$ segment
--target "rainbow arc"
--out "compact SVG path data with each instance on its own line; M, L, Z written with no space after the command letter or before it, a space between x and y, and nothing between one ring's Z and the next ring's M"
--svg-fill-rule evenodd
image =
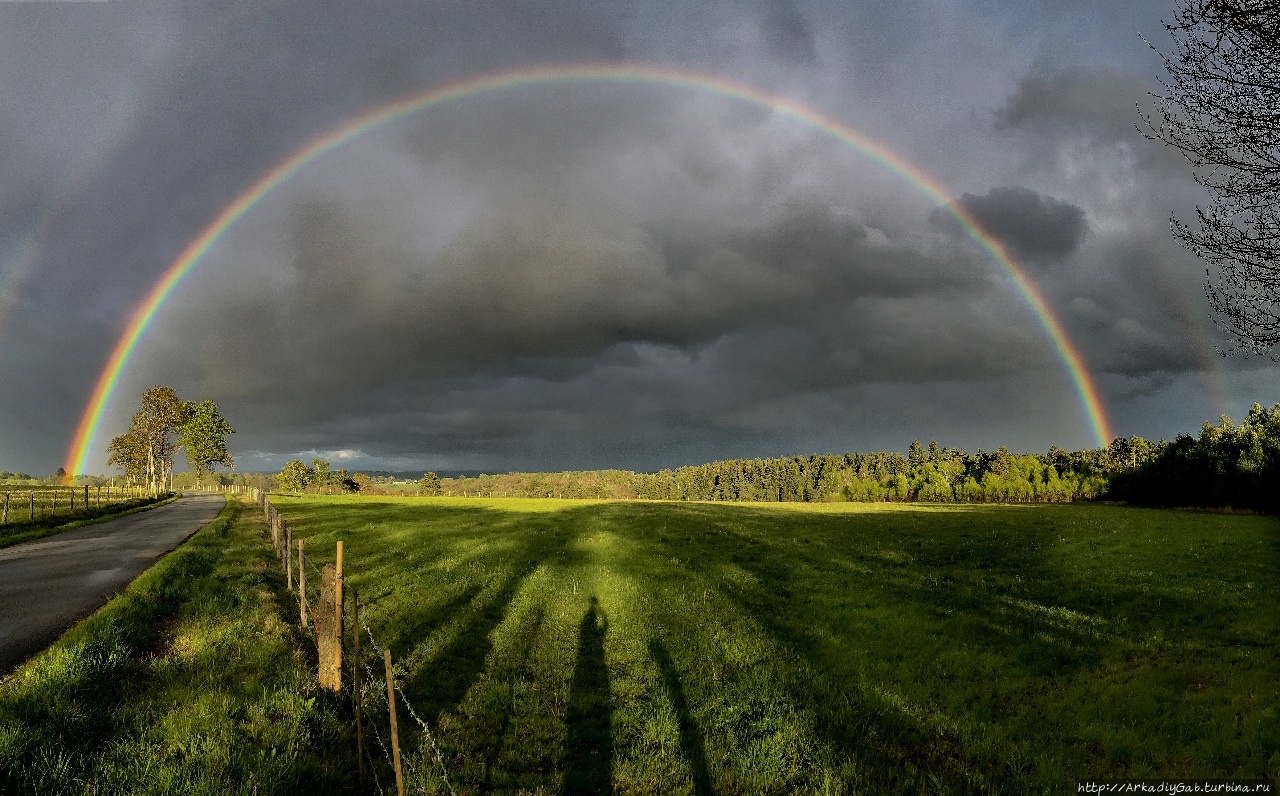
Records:
M318 158L383 125L437 107L477 96L548 84L583 82L606 82L657 85L707 92L759 106L799 121L843 143L906 179L958 220L966 234L993 257L1031 309L1052 342L1075 389L1081 409L1098 446L1105 447L1113 437L1098 389L1079 351L1022 265L930 176L879 143L828 115L795 101L717 77L661 67L629 64L591 64L545 67L490 74L439 87L378 108L320 136L260 177L215 217L202 233L188 244L136 307L100 374L75 431L65 467L70 473L83 473L98 436L99 428L119 381L133 353L162 306L184 278L235 223L284 182Z

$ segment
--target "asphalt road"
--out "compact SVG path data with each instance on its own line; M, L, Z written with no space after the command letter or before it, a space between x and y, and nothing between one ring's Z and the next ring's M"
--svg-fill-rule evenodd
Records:
M165 553L170 551L218 515L225 502L221 494L189 493L171 504L120 518L0 549L0 675L8 674L22 662L57 639L69 627L98 609Z

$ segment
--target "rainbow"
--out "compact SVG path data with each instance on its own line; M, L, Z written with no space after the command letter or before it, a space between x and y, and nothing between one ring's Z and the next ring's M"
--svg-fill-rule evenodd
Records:
M101 422L122 373L136 347L168 297L191 269L197 265L228 229L282 183L317 158L382 125L448 103L483 94L547 84L574 82L603 82L660 85L708 92L750 103L797 120L855 149L906 179L954 216L972 239L991 254L1026 301L1053 342L1078 395L1078 399L1099 447L1107 445L1113 437L1098 390L1079 353L1041 293L1006 249L936 182L909 162L837 120L800 103L721 78L662 67L628 64L586 64L535 68L496 73L452 83L380 107L319 136L258 179L215 218L212 223L181 252L135 310L100 375L76 429L65 466L69 473L84 473Z

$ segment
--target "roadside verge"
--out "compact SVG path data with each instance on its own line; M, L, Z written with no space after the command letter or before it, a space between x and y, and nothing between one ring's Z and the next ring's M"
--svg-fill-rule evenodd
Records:
M350 789L354 763L324 750L349 748L339 705L319 691L293 626L282 618L279 596L284 588L268 546L263 544L263 523L255 512L241 512L241 503L233 498L215 519L131 583L123 593L0 682L0 792L16 794L62 792L74 781L78 792L173 793L177 792L256 793L339 792Z

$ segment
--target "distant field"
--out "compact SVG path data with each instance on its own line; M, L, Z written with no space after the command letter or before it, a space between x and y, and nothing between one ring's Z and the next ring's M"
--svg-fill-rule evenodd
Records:
M1109 505L979 506L640 503L504 499L272 497L316 561L332 559L333 541L344 539L348 582L360 590L374 634L391 643L413 704L439 732L453 784L504 791L589 791L611 781L620 791L646 793L939 792L1073 792L1077 778L1158 776L1280 778L1280 660L1275 632L1280 605L1280 522L1272 518L1132 509Z

